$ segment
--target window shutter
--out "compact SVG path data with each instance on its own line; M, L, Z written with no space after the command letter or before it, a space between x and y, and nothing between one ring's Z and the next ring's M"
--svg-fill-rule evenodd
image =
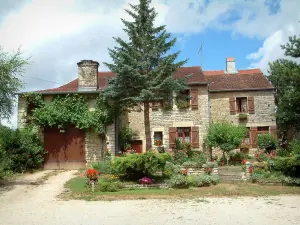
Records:
M272 137L273 135L276 139L277 137L277 127L275 126L270 126L270 134L272 134Z
M175 141L177 134L177 128L175 127L169 127L169 147L172 149L176 148L175 147Z
M235 97L231 97L229 98L230 110L230 114L232 115L236 114L236 104Z
M252 147L255 148L257 145L257 127L250 127L250 138Z
M192 132L191 137L192 143L191 143L193 148L199 148L199 127L192 127L191 130L191 134Z
M251 96L249 97L248 98L248 113L250 114L254 114L255 113L254 106L254 98L255 97Z
M194 109L198 109L198 89L194 88L196 89L191 89L191 98L192 96L191 103L191 108Z
M158 110L159 106L159 104L156 100L155 102L152 102L152 110Z

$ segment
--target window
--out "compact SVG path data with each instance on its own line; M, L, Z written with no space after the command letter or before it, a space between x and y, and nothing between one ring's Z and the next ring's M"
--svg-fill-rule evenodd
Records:
M163 143L163 133L161 132L154 132L154 145L157 146L161 146Z
M182 101L185 101L189 103L190 101L190 91L189 89L185 89L187 90L180 91L177 97L179 99Z
M263 126L265 127L257 127L257 131L262 131L269 132L269 127L267 126Z
M189 128L177 128L177 136L181 141L181 142L185 143L183 142L190 143L191 141L191 128L187 127Z
M245 97L238 97L237 99L236 97L237 112L240 113L247 113L247 98Z

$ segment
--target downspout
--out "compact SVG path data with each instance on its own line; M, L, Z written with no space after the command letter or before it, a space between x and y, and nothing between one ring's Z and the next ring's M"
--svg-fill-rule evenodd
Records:
M211 120L211 104L210 95L209 88L210 84L209 81L207 85L208 99L208 112L209 124L210 126ZM210 160L213 160L212 152L212 148L210 146L209 148Z

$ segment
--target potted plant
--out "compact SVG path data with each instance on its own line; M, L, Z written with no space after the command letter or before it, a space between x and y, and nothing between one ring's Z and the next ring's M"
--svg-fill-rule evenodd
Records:
M242 120L246 120L248 118L248 114L242 113L243 114L239 114L239 119Z

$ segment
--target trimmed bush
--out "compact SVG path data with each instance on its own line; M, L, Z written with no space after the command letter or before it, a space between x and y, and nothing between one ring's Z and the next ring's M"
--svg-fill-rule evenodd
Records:
M123 187L120 181L113 181L113 182L101 179L100 179L96 185L96 190L98 190L102 192L116 192L122 188L123 188Z
M263 149L267 152L269 153L270 151L275 150L277 146L277 142L275 138L276 137L274 137L270 134L261 134L263 135L259 135L257 139L257 144L259 148L259 149Z
M192 175L188 177L188 181L190 186L197 187L210 186L211 184L216 185L218 182L219 184L219 178L218 176L200 175Z
M286 149L279 147L276 151L276 155L279 157L285 157L289 156L291 152L287 149Z
M174 188L187 188L189 186L189 182L188 181L187 176L185 176L180 174L176 174L172 176L169 181L170 186Z
M111 163L112 172L115 174L121 175L129 179L137 179L141 178L145 176L150 176L154 174L159 171L163 172L165 170L166 162L168 161L172 161L172 156L168 153L147 152L143 154L128 154L124 156L114 158Z

